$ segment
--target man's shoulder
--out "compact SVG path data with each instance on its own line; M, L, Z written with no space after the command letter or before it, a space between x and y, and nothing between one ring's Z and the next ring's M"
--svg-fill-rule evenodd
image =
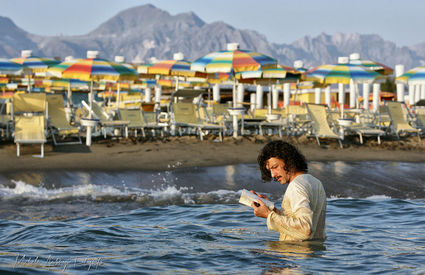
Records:
M304 189L312 187L310 186L318 185L322 185L321 181L315 177L310 174L306 173L305 173L296 177L290 184L291 187L291 184L293 188L295 188L300 189L298 188Z

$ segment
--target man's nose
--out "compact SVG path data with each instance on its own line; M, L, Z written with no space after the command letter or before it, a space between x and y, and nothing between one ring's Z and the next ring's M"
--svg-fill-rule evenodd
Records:
M277 172L272 170L271 173L272 178L275 178L277 176Z

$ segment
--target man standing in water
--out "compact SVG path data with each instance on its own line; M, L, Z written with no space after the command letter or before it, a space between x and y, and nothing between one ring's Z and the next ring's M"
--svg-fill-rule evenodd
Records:
M275 209L271 212L266 205L260 200L252 203L255 216L267 218L267 228L279 232L281 241L325 240L326 196L322 183L318 179L307 173L308 167L304 156L292 145L279 139L278 141L273 141L264 146L257 159L262 175L263 180L269 181L273 178L283 184L289 184L283 198L282 205L282 210ZM269 199L264 195L258 194L251 190L251 192L262 198Z

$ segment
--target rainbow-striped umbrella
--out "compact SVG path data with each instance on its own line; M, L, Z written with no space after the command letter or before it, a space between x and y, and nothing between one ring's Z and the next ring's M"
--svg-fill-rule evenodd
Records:
M410 84L424 84L425 82L425 66L419 66L408 71L395 79L397 80L407 82Z
M136 80L138 77L136 70L130 68L104 59L96 58L87 58L78 60L67 68L62 71L62 78L75 79L86 81L90 81L90 89L89 100L90 108L88 120L92 118L92 111L93 85L93 81L108 80L114 81L129 80ZM89 146L91 145L91 127L87 127L86 140L86 145Z
M182 60L164 60L150 65L147 69L147 70L149 74L153 74L173 76L184 76L186 77L191 76L189 77L195 76L196 72L190 70L191 64L190 62Z
M87 58L78 60L67 68L62 71L62 78L79 79L85 81L89 81L110 80L114 81L123 80L136 80L138 77L136 70L130 68L126 66L115 63L104 59L96 58Z
M51 67L47 69L46 74L48 76L56 77L58 78L62 78L62 73L68 68L76 62L79 60L77 59L76 59L72 61L66 61Z
M254 71L262 69L273 68L277 67L277 61L271 57L255 52L247 50L225 50L210 53L194 61L191 66L191 70L196 71L210 73L232 73L232 74L245 71Z
M56 65L60 63L60 61L54 59L38 57L34 56L30 56L28 57L24 57L14 58L10 60L14 62L20 64L27 69L32 70L30 71L34 73L41 72L45 72L48 68Z
M380 63L374 61L368 60L363 60L357 59L359 60L350 60L349 63L354 65L364 67L366 70L373 71L377 72L384 75L389 75L393 74L394 70L390 67Z
M0 61L0 75L19 75L21 74L23 69L22 65L8 60L9 59L5 59L1 58Z
M311 81L317 81L326 84L339 83L346 84L350 84L350 80L357 82L371 82L383 75L373 71L369 71L359 66L351 64L327 64L316 67L310 70L306 73L307 79Z

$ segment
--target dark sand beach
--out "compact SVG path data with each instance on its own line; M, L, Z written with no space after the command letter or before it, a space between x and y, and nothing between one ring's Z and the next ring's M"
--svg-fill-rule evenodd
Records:
M236 140L231 137L225 137L224 142L218 142L211 137L201 142L196 136L177 137L153 138L144 140L131 138L127 139L107 140L98 138L90 148L83 145L66 145L54 147L50 144L45 145L45 157L41 159L32 157L32 154L40 154L40 145L26 145L21 148L21 157L16 157L16 144L4 142L0 145L0 173L27 171L60 170L106 170L110 171L133 170L166 170L193 167L218 166L242 163L255 163L259 151L269 141L280 137L264 137L260 136L242 137ZM425 142L418 141L417 137L406 138L400 141L396 140L385 140L379 145L375 139L368 139L365 144L359 144L354 141L346 140L342 150L335 141L324 142L320 148L313 138L297 137L283 137L283 139L297 145L309 161L387 161L410 162L425 162Z

